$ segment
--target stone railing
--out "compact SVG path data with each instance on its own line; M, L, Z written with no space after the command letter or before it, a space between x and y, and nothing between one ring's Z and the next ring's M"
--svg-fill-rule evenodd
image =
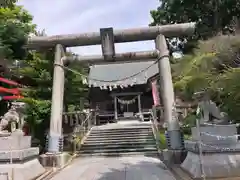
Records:
M82 141L83 141L90 131L92 127L96 125L96 111L94 110L85 110L87 111L82 111L64 112L63 115L63 126L64 146L64 150L67 150L76 151L77 146L81 145Z

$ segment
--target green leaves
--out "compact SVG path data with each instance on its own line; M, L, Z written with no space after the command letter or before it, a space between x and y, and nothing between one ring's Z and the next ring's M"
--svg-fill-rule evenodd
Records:
M240 75L240 63L239 59L240 55L240 40L239 36L218 36L206 41L200 41L198 47L195 49L194 54L186 56L182 59L176 63L172 65L173 73L174 84L176 93L181 96L184 100L191 101L193 93L201 90L206 89L211 97L216 103L220 105L221 109L229 114L231 118L239 122L240 120L239 116L240 100L240 85L239 81Z
M22 92L24 97L23 101L27 103L27 107L25 113L27 122L30 127L32 135L40 140L44 144L44 131L49 128L49 124L51 111L51 104L53 72L54 53L53 49L36 52L37 51L28 51L23 48L30 33L33 33L39 36L44 36L46 35L44 31L36 32L36 26L32 22L32 16L20 6L16 6L9 1L5 1L5 8L0 7L0 59L2 58L7 59L11 65L12 61L18 59L20 62L21 67L16 69L11 69L11 71L19 76L26 77L34 81L36 85L33 87L29 87ZM75 110L76 108L80 108L80 98L86 97L88 88L82 84L82 80L80 76L66 71L65 86L65 93L64 102L65 110ZM6 102L0 101L0 109L6 111ZM78 66L74 69L84 74L85 72L81 66ZM71 52L67 52L68 56L72 54Z
M4 8L10 8L14 7L15 3L19 0L1 0L0 5L0 9L1 7Z
M47 100L39 100L31 98L23 98L25 99L21 100L27 104L27 108L25 109L26 119L25 119L30 128L32 136L37 138L40 139L41 142L44 143L44 132L49 125L50 116L51 108L51 101Z
M150 12L153 19L153 21L150 25L179 23L190 22L194 21L198 23L197 32L196 36L193 38L200 38L205 39L213 36L222 31L226 27L231 26L233 18L240 16L240 4L238 0L195 0L194 3L190 0L163 0L160 5L157 9Z
M0 49L5 54L3 55L9 59L23 59L25 56L26 51L23 49L23 45L24 45L30 32L34 32L36 26L32 23L32 16L25 10L20 6L18 6L14 5L13 7L9 8L5 8L1 7L0 10Z

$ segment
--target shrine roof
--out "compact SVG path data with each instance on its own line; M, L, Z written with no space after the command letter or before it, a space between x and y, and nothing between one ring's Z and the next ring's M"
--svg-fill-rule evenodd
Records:
M89 84L95 87L111 86L118 85L135 85L146 84L149 78L157 74L158 72L158 67L157 63L153 63L156 62L153 60L151 61L139 62L116 63L108 64L94 65L90 67L89 77ZM107 81L109 82L104 82L98 81L96 80L102 80ZM118 81L116 83L116 80L120 80ZM127 78L130 77L132 78Z

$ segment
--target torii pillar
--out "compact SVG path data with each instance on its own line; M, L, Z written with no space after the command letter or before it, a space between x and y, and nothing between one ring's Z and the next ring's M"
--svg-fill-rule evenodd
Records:
M54 70L53 79L52 98L50 124L50 129L48 137L48 148L47 146L48 153L53 153L55 154L61 152L61 147L59 147L63 144L62 129L62 121L63 107L64 89L65 75L63 66L64 66L63 58L65 55L65 50L62 45L58 44L57 44L55 48Z
M174 91L172 79L170 62L169 57L169 52L165 37L166 36L159 34L161 35L158 35L155 41L156 48L159 52L159 59L158 63L159 71L159 75L160 91L162 99L164 120L168 125L168 133L170 144L170 148L174 150L181 150L183 147L181 135L178 118L176 118L177 115L175 111L175 104Z

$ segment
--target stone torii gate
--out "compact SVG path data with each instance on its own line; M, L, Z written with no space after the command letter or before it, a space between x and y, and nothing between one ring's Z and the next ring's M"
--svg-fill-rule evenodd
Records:
M48 153L60 153L59 144L62 138L62 117L63 107L64 85L64 65L74 62L95 64L102 63L106 63L130 61L138 60L139 61L143 61L155 59L158 59L159 74L160 82L160 92L161 94L164 112L164 119L168 124L168 133L170 140L171 149L178 149L182 148L181 138L178 120L173 117L172 109L174 108L174 93L172 81L171 70L169 59L169 52L165 37L174 37L185 36L193 34L195 30L195 23L185 23L181 24L175 24L132 29L118 30L114 30L111 28L100 29L100 32L95 32L78 34L62 35L43 37L30 37L27 44L27 48L31 49L46 48L51 48L55 47L54 76L53 79L52 100L51 113L50 128L48 144ZM115 51L114 44L124 42L144 41L146 40L155 40L156 50L150 51L130 52L118 54ZM102 50L103 54L98 56L83 56L69 57L65 56L65 47L97 45L102 43Z

